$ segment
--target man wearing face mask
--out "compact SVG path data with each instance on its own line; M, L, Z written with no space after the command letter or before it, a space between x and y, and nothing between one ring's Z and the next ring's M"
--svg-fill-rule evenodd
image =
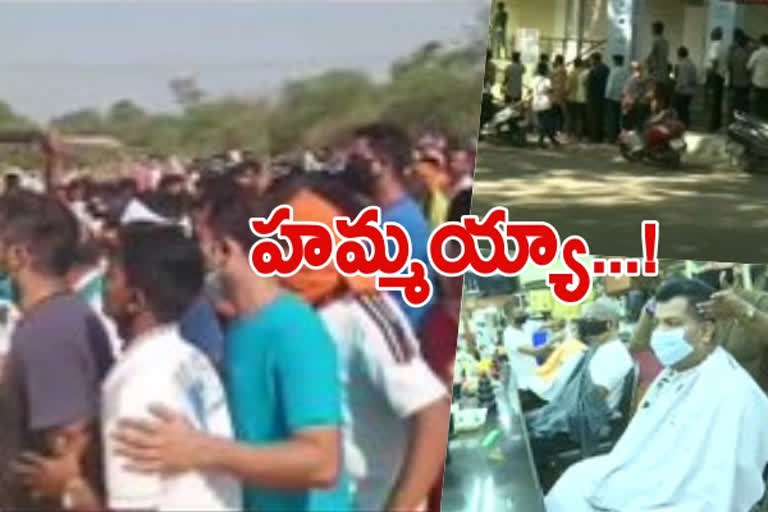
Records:
M581 336L591 346L574 370L567 384L559 395L555 396L548 405L530 414L528 420L534 451L539 453L557 448L558 441L583 442L587 450L599 441L604 428L615 412L620 400L625 378L633 368L633 362L628 350L618 338L618 331L621 314L619 304L607 297L601 297L586 307L580 324Z
M382 212L382 223L393 222L403 226L410 236L413 258L428 262L428 242L430 234L430 228L420 206L409 194L406 187L406 171L411 162L411 150L409 138L396 127L384 124L373 124L358 129L354 135L354 142L347 167L343 174L345 184L381 208ZM393 292L392 295L406 314L415 331L419 331L422 323L433 302L415 308L407 305L399 292ZM430 281L435 282L434 273L430 271ZM395 248L390 245L389 251L394 252Z
M758 290L745 290L740 285L741 277L735 272L736 268L733 264L712 264L703 268L696 278L712 287L715 291L710 299L699 305L701 311L714 319L720 345L732 355L748 372L764 391L768 391L768 293ZM642 312L634 333L632 343L632 352L638 352L650 348L650 335L656 323L652 303Z
M528 381L537 368L536 351L532 344L532 332L526 325L527 317L524 308L511 302L504 307L508 320L508 324L504 329L502 338L509 360L510 368L520 391L528 389Z
M627 429L609 454L588 459L571 467L559 480L546 498L547 512L689 511L693 512L716 511L748 512L764 494L762 474L768 460L768 398L729 353L719 346L714 320L699 313L699 306L709 301L714 290L702 281L684 279L666 282L657 292L655 313L657 324L651 337L651 347L665 368L651 385Z

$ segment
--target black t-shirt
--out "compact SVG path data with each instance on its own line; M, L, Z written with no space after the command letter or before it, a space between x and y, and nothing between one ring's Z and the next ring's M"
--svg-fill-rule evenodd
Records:
M498 30L506 30L508 20L508 16L506 11L498 11L495 16L495 28Z
M15 419L17 433L14 437L20 450L30 450L40 453L47 453L44 437L45 433L83 419L92 420L97 426L100 413L100 385L114 361L111 343L102 323L88 304L75 295L62 294L51 297L25 314L12 335L8 369L10 390L7 397L12 404L9 416ZM98 460L99 446L98 440L89 452L89 459ZM93 484L101 488L100 478L93 474Z

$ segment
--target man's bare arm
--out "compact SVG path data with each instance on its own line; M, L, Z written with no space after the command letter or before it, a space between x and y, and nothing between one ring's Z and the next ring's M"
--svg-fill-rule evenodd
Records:
M398 482L390 499L388 509L392 511L398 510L409 511L415 510L425 502L431 489L444 466L448 438L450 407L450 401L446 398L438 401L419 412L412 420L410 442L405 463Z
M208 437L201 438L201 462L203 467L231 474L244 482L272 489L299 490L311 488L329 488L335 485L340 471L341 461L341 439L339 430L334 428L318 428L301 431L288 441L269 445L249 445L222 438Z
M763 344L768 346L768 312L768 295L761 293L750 296L746 293L738 291L736 293L750 306L754 308L754 314L748 319L749 308L742 315L742 324L749 334L753 336Z
M641 352L650 348L650 341L651 335L655 326L654 316L650 315L644 308L637 323L633 331L630 343L630 351L635 352Z

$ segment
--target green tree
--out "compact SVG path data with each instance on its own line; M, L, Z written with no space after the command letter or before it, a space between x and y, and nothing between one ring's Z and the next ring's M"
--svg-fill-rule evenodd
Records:
M53 127L63 133L82 134L100 134L104 132L107 124L99 111L94 109L82 109L68 113L53 119L51 123Z

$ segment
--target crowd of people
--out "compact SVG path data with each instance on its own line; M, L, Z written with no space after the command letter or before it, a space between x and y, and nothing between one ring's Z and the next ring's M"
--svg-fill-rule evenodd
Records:
M445 453L462 278L430 276L437 291L430 305L410 308L399 295L377 291L373 277L340 275L333 266L301 270L290 278L260 277L251 270L249 252L255 241L248 219L268 216L277 205L291 204L295 220L331 224L338 215L353 217L370 203L381 207L384 222L397 222L409 231L415 257L425 258L431 225L469 213L474 153L434 134L413 143L399 128L384 123L361 127L340 147L344 165L334 169L279 168L242 155L154 168L141 175L96 181L81 177L42 192L25 189L17 176L8 176L0 203L0 266L5 280L2 317L9 339L2 354L0 509L148 510L439 510Z
M554 318L544 322L548 335L545 343L535 343L534 331L541 327L529 321L530 312L522 301L512 300L503 307L503 327L493 341L505 350L521 399L533 454L547 492L546 503L548 512L611 510L724 510L752 512L759 503L767 507L765 477L768 466L768 382L766 376L768 325L768 294L765 290L765 267L757 265L705 264L693 272L674 271L619 296L600 290L575 316ZM556 468L552 479L544 473L553 469L546 463L571 450L581 454L582 461ZM612 425L623 424L615 438ZM745 285L744 273L749 273L750 286Z
M552 57L543 53L534 70L526 70L519 52L512 53L510 63L505 67L502 89L506 104L529 103L533 114L532 120L538 129L540 146L547 141L556 146L565 141L587 141L593 143L615 143L623 130L642 131L647 121L654 115L651 105L655 96L663 96L667 108L674 110L679 121L691 128L691 105L704 83L710 119L710 128L714 133L722 128L726 83L730 91L729 110L751 113L768 121L768 34L762 35L757 43L739 29L734 31L732 44L727 49L723 43L723 30L714 28L703 72L692 60L689 49L684 46L678 48L673 62L663 22L657 22L652 25L653 40L650 52L645 60L628 62L625 55L612 55L609 67L601 53L595 52L586 58L576 57L569 66L562 55ZM490 88L497 77L490 50L487 56L486 86ZM533 78L526 84L526 71L533 71Z

